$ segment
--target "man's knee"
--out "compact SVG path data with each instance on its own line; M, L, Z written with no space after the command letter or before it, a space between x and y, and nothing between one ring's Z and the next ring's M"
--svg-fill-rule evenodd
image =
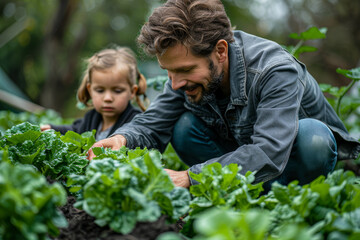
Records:
M190 166L200 163L204 162L209 159L220 156L224 154L221 147L216 141L217 137L215 131L209 128L204 121L194 115L190 112L185 112L179 119L175 125L173 131L173 136L171 141L172 145L179 156L184 162Z
M205 127L205 123L203 123L201 119L197 117L190 112L184 112L174 126L172 140L171 138L171 143L173 147L181 159L187 164L191 166L192 165L206 160L204 159L198 160L196 156L197 152L193 153L197 149L201 150L199 146L195 146L195 143L202 145L207 141L208 136L202 132Z
M172 143L174 147L178 148L178 149L183 147L191 137L194 134L192 133L194 125L196 125L199 120L199 119L190 112L184 112L174 126L173 132Z
M299 121L299 131L296 140L297 147L297 151L301 158L306 171L310 172L318 172L325 175L329 172L332 171L336 163L337 151L337 147L335 139L330 129L323 123L317 120L313 119L303 119Z

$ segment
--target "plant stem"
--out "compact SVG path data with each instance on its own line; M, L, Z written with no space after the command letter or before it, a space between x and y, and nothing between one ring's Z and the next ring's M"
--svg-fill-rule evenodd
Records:
M351 88L355 83L355 80L351 80L353 81L346 87L344 91L339 97L337 101L336 108L336 112L338 115L339 117L340 115L340 108L341 102L343 98L346 94Z
M304 40L300 40L291 52L292 55L295 55L296 52L301 46L304 42Z

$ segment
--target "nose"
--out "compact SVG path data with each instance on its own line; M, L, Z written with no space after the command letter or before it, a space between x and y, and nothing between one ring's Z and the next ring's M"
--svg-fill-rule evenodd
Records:
M184 79L181 79L177 74L173 73L168 73L168 75L172 82L172 86L173 90L177 90L186 85L187 83L188 82Z
M104 101L108 101L106 102L112 101L113 97L110 91L105 91L104 97Z

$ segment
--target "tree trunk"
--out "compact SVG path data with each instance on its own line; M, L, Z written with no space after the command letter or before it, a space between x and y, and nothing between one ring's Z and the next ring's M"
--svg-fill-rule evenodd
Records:
M46 32L43 47L43 54L45 70L45 81L40 99L40 102L42 106L53 109L60 112L69 98L75 97L77 85L76 77L74 73L78 65L78 55L86 37L86 28L84 27L78 32L74 39L70 44L65 42L65 36L66 30L69 25L71 18L74 14L78 6L79 2L78 0L58 0L59 3L57 11ZM74 91L69 91L68 88L74 88Z

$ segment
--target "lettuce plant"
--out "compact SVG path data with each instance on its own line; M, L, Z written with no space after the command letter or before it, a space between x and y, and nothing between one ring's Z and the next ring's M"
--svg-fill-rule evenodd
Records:
M79 191L79 196L75 206L86 211L90 215L96 217L96 223L101 226L108 225L113 230L125 234L131 232L135 226L137 222L149 222L156 221L162 214L166 215L172 220L176 220L187 212L190 199L190 195L187 189L183 188L175 187L168 175L163 169L161 163L161 154L155 150L139 149L129 150L125 148L115 151L100 148L94 149L94 153L99 155L89 165L84 176L75 175L67 182L72 186L71 191ZM112 155L115 159L107 157Z
M84 174L84 168L88 165L88 161L86 158L86 153L95 141L94 132L87 132L80 135L74 132L69 131L63 136L53 130L41 132L40 127L26 122L25 123L19 124L4 132L4 133L0 138L0 147L7 147L9 152L9 158L13 164L30 164L36 167L43 175L51 177L53 179L61 179L72 174Z
M56 236L59 232L58 227L67 227L67 221L61 213L56 207L66 204L66 193L64 189L58 182L51 185L47 182L45 177L35 170L32 166L19 164L15 166L5 161L1 161L0 166L0 239L26 239L30 240L47 239L47 235ZM4 156L4 150L1 155Z
M239 240L237 239L246 240L301 240L306 239L321 240L322 236L311 231L308 226L287 223L281 226L281 230L279 235L272 235L270 231L272 218L269 211L263 209L255 208L248 209L240 212L233 209L229 209L221 207L212 207L197 215L197 217L194 222L194 228L195 236L190 239L197 240ZM184 239L182 235L175 233L163 233L156 240L180 240Z
M352 172L340 169L335 171L327 176L320 176L308 185L300 186L295 181L286 186L275 183L272 185L272 189L266 197L264 207L270 210L270 213L273 219L271 229L274 234L280 234L281 230L279 228L282 224L287 223L299 224L311 226L312 231L326 235L330 234L337 237L332 239L351 239L360 236L360 223L359 219L360 203L360 179Z
M197 174L190 172L190 177L199 183L190 187L190 192L194 197L190 204L191 209L190 216L205 209L215 206L221 206L232 207L238 209L247 209L253 206L258 206L263 201L263 197L260 197L260 194L263 190L262 183L252 184L255 179L254 173L248 172L245 176L240 174L241 167L236 164L230 164L223 167L218 163L214 163L204 166L201 173Z
M263 190L262 183L252 184L255 179L254 173L248 172L245 176L240 174L241 167L236 164L230 164L223 167L223 166L218 162L203 166L201 173L197 174L190 172L190 177L198 183L189 187L193 197L190 203L189 215L184 220L186 223L181 231L183 233L188 236L194 236L195 232L193 227L194 221L199 214L210 208L216 207L229 208L240 210L245 210L254 207L258 207L264 199L264 197L260 195Z

